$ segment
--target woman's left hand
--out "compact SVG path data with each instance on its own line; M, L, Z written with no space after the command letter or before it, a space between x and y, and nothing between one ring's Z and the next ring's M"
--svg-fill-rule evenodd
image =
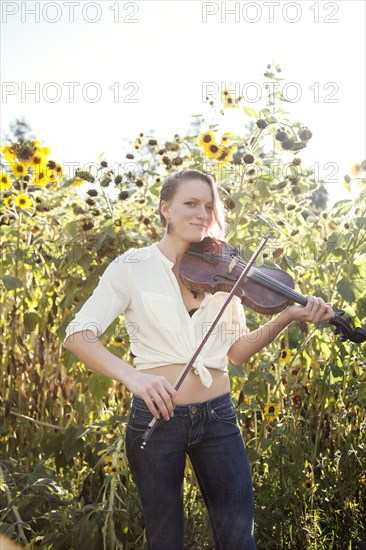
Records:
M307 296L307 306L291 306L287 308L286 312L289 316L292 321L303 321L315 323L324 322L334 317L335 315L330 303L325 303L323 299L318 297L312 296Z

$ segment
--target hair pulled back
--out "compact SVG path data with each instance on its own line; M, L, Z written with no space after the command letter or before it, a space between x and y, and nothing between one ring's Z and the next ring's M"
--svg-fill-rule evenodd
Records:
M200 180L209 184L213 195L213 214L214 220L208 232L209 236L219 239L224 239L226 226L225 221L224 208L218 193L216 182L212 176L197 170L189 169L185 170L179 171L173 175L166 178L163 182L160 193L159 208L160 219L163 227L165 228L167 223L161 211L161 205L162 201L169 201L173 199L179 185L188 180Z

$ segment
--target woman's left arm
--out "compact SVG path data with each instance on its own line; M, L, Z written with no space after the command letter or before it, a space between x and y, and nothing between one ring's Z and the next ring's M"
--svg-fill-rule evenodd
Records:
M244 363L256 353L272 342L292 321L303 321L317 323L326 321L334 317L334 313L331 304L326 303L320 298L312 296L307 296L307 306L291 306L282 312L274 319L268 322L257 329L242 336L231 346L227 355L229 359L233 364L238 365Z

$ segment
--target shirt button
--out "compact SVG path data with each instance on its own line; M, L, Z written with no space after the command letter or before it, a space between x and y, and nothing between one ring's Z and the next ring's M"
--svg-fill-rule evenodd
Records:
M191 410L192 414L195 414L197 411L197 407L193 406L192 405Z

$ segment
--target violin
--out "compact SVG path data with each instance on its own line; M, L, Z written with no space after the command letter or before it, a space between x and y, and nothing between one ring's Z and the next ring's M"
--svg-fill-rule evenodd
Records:
M205 237L202 241L191 244L182 257L179 265L180 275L187 288L193 292L209 292L213 294L218 291L231 292L246 264L240 256L237 248L233 248L226 242L209 237ZM308 299L294 290L294 280L288 273L278 268L263 265L258 267L252 267L245 278L235 292L244 304L258 313L271 315L281 312L289 305L296 303L305 306ZM351 317L343 317L345 310L339 310L328 322L336 327L333 334L342 334L340 338L342 342L349 340L355 343L360 344L366 340L366 330L359 328L351 328Z

